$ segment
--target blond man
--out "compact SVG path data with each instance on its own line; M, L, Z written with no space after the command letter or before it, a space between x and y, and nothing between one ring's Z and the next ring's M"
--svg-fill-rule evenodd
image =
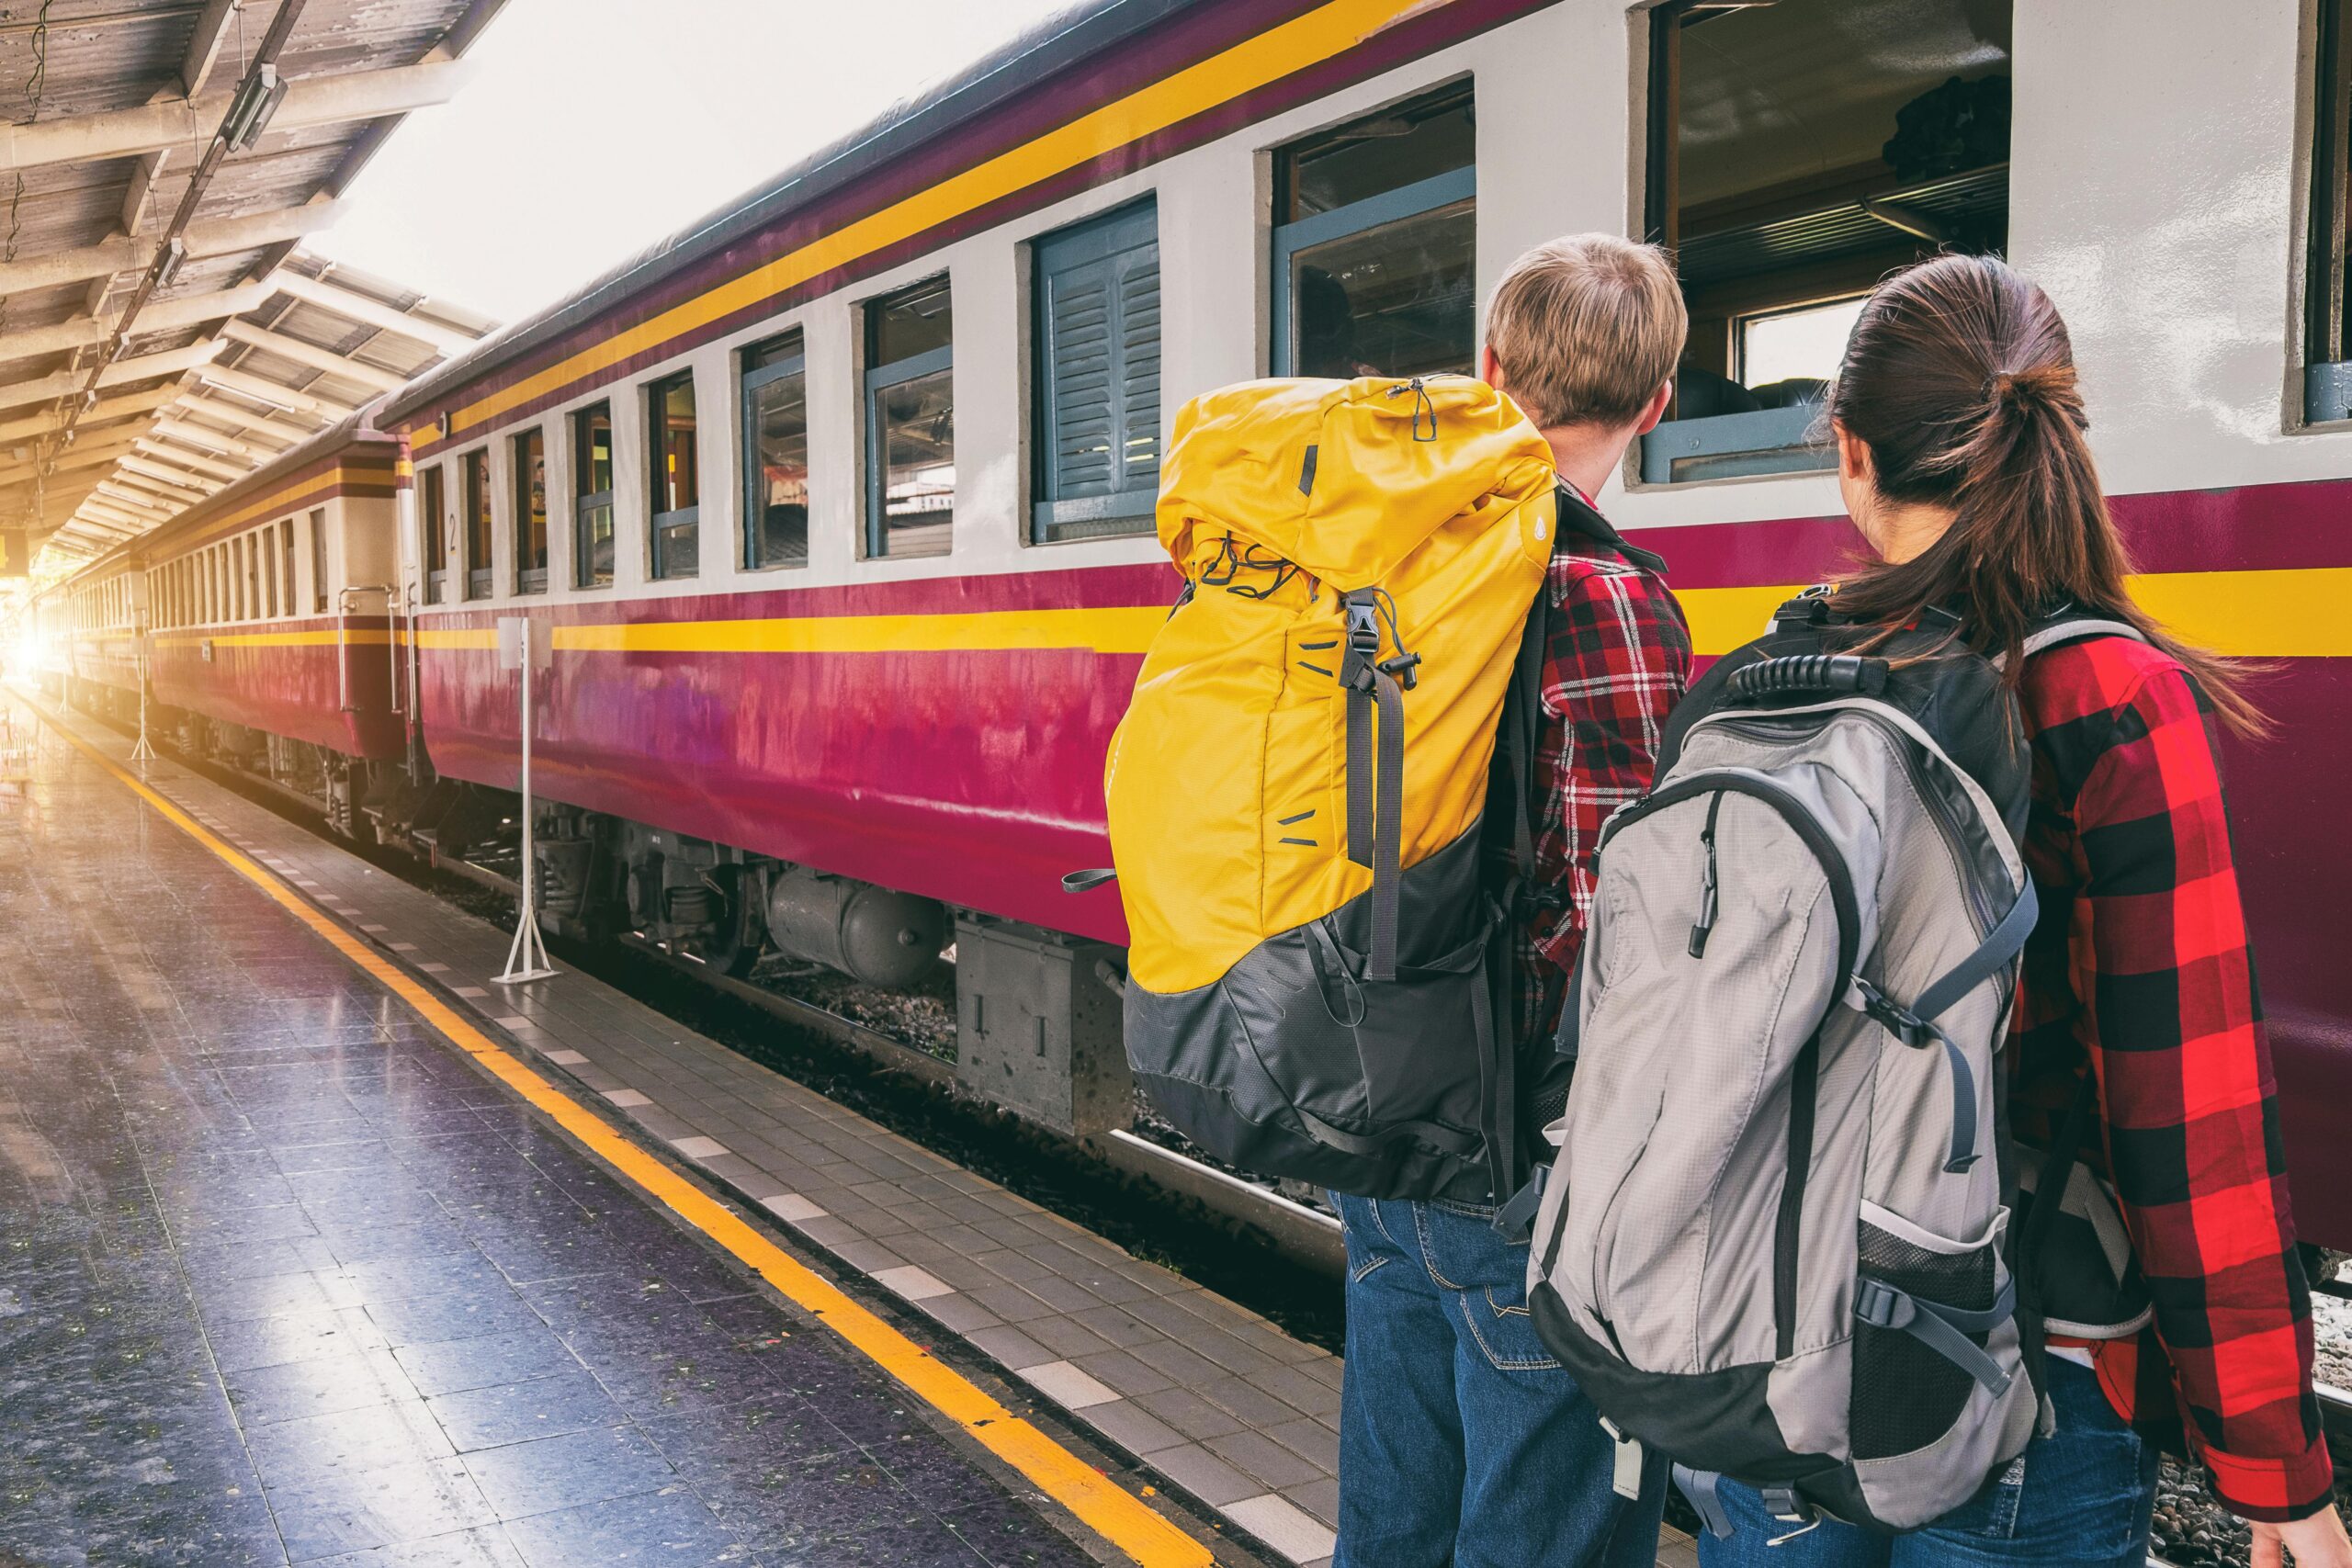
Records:
M1613 235L1559 238L1525 254L1507 272L1488 303L1480 375L1516 400L1550 443L1561 479L1559 542L1534 613L1542 618L1542 708L1529 786L1537 884L1515 913L1520 941L1518 1018L1521 1148L1561 1111L1569 1065L1552 1049L1552 1034L1584 934L1599 829L1608 813L1648 786L1666 716L1688 683L1690 639L1657 556L1623 541L1593 504L1632 444L1662 418L1687 331L1686 309L1665 254ZM1527 1245L1505 1240L1492 1211L1464 1204L1339 1197L1349 1256L1346 1365L1340 1446L1340 1540L1334 1568L1651 1568L1666 1477L1634 1450L1623 1466L1592 1406L1535 1335L1524 1303ZM1497 832L1498 854L1514 854L1510 834Z

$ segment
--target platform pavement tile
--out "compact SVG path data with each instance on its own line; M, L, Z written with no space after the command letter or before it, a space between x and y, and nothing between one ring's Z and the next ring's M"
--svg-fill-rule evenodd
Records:
M495 1516L460 1460L447 1458L394 1465L359 1472L324 1474L269 1490L268 1497L291 1561L300 1563L347 1558L349 1554L434 1540L493 1523ZM431 1557L386 1555L379 1562L434 1562Z
M1326 1525L1336 1528L1339 1516L1340 1483L1335 1476L1283 1489L1283 1496Z
M556 1336L536 1324L528 1328L473 1338L400 1347L391 1352L420 1394L427 1397L580 1370L581 1362Z
M224 1373L325 1356L361 1353L388 1347L390 1342L362 1307L300 1313L220 1325L207 1333L214 1359Z
M1223 1459L1198 1443L1187 1443L1178 1447L1160 1450L1150 1456L1150 1466L1177 1486L1213 1507L1222 1508L1244 1498L1261 1494L1265 1488L1234 1468Z
M223 1375L228 1396L240 1423L247 1428L419 1397L414 1384L390 1351L376 1350L346 1353L230 1372Z
M1315 1465L1326 1474L1336 1475L1339 1468L1339 1438L1336 1430L1320 1420L1306 1417L1261 1429L1264 1435Z
M620 1423L624 1416L602 1384L583 1368L514 1383L492 1385L435 1396L426 1404L453 1445L461 1452Z
M1279 1495L1270 1492L1225 1506L1227 1515L1293 1562L1305 1563L1331 1556L1337 1543L1332 1530Z
M1243 1472L1259 1480L1268 1489L1277 1491L1334 1476L1337 1467L1321 1465L1280 1444L1258 1430L1246 1429L1204 1440L1204 1445Z
M1193 1390L1171 1387L1133 1396L1136 1404L1195 1442L1241 1430L1245 1424L1231 1413L1207 1402Z
M925 1314L951 1331L968 1339L971 1335L1002 1325L1002 1321L982 1304L959 1292L927 1299L919 1304Z
M627 1425L548 1437L469 1453L462 1461L497 1516L506 1520L657 1490L680 1483L675 1471L641 1432Z
M658 1562L685 1568L751 1562L752 1551L694 1492L681 1488L673 1491L623 1496L508 1521L505 1532L530 1568L574 1568L578 1564Z
M401 1464L448 1458L457 1451L422 1399L407 1399L253 1427L245 1431L246 1447L267 1486L297 1486L334 1472L356 1473Z

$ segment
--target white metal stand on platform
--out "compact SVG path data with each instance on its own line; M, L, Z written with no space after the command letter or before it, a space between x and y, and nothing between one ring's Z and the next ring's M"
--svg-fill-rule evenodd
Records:
M156 754L150 741L148 722L150 666L147 634L142 630L135 636L135 659L140 692L139 733L130 758L133 762L146 762L155 760Z
M551 977L556 974L546 951L537 912L537 878L535 846L535 812L532 795L533 677L535 670L548 668L551 662L551 632L548 624L527 617L504 617L498 622L498 646L501 667L520 671L520 748L522 835L519 882L522 890L518 925L504 972L495 977L499 984L513 984Z

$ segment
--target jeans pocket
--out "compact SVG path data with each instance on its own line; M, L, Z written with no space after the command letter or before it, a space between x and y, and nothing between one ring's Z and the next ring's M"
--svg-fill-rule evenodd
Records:
M1469 1335L1485 1359L1498 1371L1518 1372L1558 1371L1560 1363L1538 1337L1521 1292L1508 1288L1487 1286L1456 1292L1453 1298L1462 1312Z

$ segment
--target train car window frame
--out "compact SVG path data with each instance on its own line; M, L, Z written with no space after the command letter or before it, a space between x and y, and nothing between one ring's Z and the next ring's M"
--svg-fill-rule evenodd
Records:
M2323 424L2352 420L2352 6L2344 0L2318 0L2314 15L2311 180L2304 288L2303 423Z
M278 522L281 586L279 597L285 617L290 618L298 615L296 550L293 519L290 514Z
M865 544L866 558L937 558L953 555L955 543L956 482L950 477L944 525L922 523L894 529L889 518L889 435L902 417L893 413L886 394L944 377L945 402L933 421L945 429L946 469L955 474L954 293L951 275L943 271L865 301L862 309L865 369L862 379L865 499ZM893 314L935 298L942 299L945 342L884 360L894 328ZM930 538L915 539L916 531L940 527L935 548ZM892 548L894 532L905 541L901 547ZM909 515L920 516L937 508L926 508ZM912 423L919 410L902 416Z
M572 444L574 586L581 589L603 589L614 585L616 548L614 483L615 448L610 400L601 400L571 412L567 418ZM594 437L600 429L603 436L602 482L599 486Z
M544 426L535 424L511 436L509 446L515 594L542 594L548 590L550 548L545 456L546 445Z
M1032 503L1030 543L1049 544L1149 532L1159 486L1161 455L1161 307L1156 195L1038 237L1031 243Z
M802 330L797 328L747 346L739 354L739 390L743 469L742 564L746 570L795 570L808 565L808 446L806 346ZM797 381L801 412L799 435L801 494L797 547L788 518L781 527L770 528L770 514L793 503L775 500L776 484L767 461L770 447L764 427L778 398L790 395L771 390Z
M495 592L494 504L489 468L490 450L485 445L460 455L460 490L465 597L469 602L492 599Z
M308 528L312 563L313 585L312 604L313 613L322 615L328 612L330 577L324 507L311 509L308 514Z
M1817 473L1835 468L1835 450L1821 439L1819 412L1837 357L1768 383L1749 384L1741 365L1743 324L1865 296L1885 273L1943 251L1997 254L2008 235L2010 81L2016 65L2011 5L1922 6L1904 23L1916 61L1907 66L1865 59L1849 36L1800 50L1801 28L1856 16L1823 0L1758 8L1717 0L1667 0L1633 21L1647 29L1647 85L1634 129L1645 152L1643 236L1673 254L1692 325L1666 421L1639 439L1628 459L1628 482L1651 488ZM1767 101L1810 88L1820 96L1804 153L1782 147L1783 168L1751 127L1731 141L1721 129L1743 92ZM1829 61L1847 76L1810 83L1801 79L1798 62ZM1704 25L1689 56L1683 39Z
M1390 366L1368 367L1356 358L1352 312L1335 332L1342 345L1303 355L1295 326L1303 314L1297 284L1308 253L1331 254L1329 247L1405 234L1410 226L1457 220L1468 223L1472 247L1462 305L1466 312L1465 364L1449 368L1475 374L1477 331L1476 232L1477 177L1475 144L1468 163L1382 188L1330 208L1302 214L1292 210L1303 202L1304 170L1314 161L1359 141L1397 135L1395 126L1415 127L1464 109L1475 127L1476 84L1464 75L1381 110L1295 139L1273 149L1274 182L1270 363L1273 376L1340 374L1338 366L1301 363L1336 354L1351 362L1348 374L1407 374ZM1340 279L1330 279L1339 299L1347 299Z
M658 581L688 580L698 577L700 465L699 409L693 368L689 367L645 383L644 395L649 505L648 565L650 578ZM683 389L693 422L683 443L675 440L666 414L670 397ZM664 507L690 487L691 498L684 505ZM684 457L673 473L673 457Z
M421 556L424 575L424 598L428 604L444 603L448 597L446 464L435 463L425 468L418 474L418 512Z

